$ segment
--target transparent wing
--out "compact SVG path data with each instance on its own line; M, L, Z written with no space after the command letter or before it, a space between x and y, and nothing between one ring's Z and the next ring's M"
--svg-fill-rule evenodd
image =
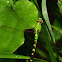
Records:
M40 34L39 36L42 38L49 40L51 40L51 38L48 30L46 25L44 24L43 23Z

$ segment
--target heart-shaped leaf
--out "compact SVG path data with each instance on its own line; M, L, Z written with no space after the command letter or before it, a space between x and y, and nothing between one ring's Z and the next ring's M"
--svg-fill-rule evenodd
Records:
M0 30L0 54L11 54L12 53L19 47L24 43L24 30L26 29L33 28L35 26L36 20L38 17L38 11L35 5L31 2L27 0L28 1L22 0L17 1L14 5L13 8L13 9L4 5L1 5L0 3L0 27L1 25ZM15 29L11 29L8 27L20 29L20 31L19 31ZM4 28L7 27L9 28ZM5 31L8 30L10 31ZM0 0L2 1L4 0Z

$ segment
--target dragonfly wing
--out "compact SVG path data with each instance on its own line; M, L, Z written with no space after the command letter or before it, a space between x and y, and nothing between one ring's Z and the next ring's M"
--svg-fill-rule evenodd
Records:
M47 39L45 40L51 40L50 34L49 33L45 24L43 24L41 30L40 34L39 35L40 39L45 39L43 40Z

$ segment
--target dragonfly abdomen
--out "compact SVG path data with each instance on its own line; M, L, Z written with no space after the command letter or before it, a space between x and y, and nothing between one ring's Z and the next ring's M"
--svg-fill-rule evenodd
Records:
M33 47L31 55L30 62L34 61L33 60L33 58L35 51L38 38L38 34L36 33L35 32L35 37Z

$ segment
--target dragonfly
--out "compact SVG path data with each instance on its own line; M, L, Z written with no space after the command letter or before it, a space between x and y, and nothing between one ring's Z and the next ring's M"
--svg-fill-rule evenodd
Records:
M37 43L37 42L39 35L40 32L44 30L41 30L42 26L40 26L44 23L43 22L42 18L40 18L36 20L36 24L34 28L34 34L35 34L34 38L34 42L32 51L31 55L30 62L34 61L33 60L34 55ZM18 32L22 31L19 29L6 26L1 26L0 28L6 31L16 35L20 33ZM48 38L42 35L43 37L47 39Z
M44 21L40 18L35 21L37 22L35 27L34 30L35 35L33 47L32 51L31 56L30 62L34 61L33 60L33 58L35 51L38 38L38 35L41 30L41 25L43 22Z

